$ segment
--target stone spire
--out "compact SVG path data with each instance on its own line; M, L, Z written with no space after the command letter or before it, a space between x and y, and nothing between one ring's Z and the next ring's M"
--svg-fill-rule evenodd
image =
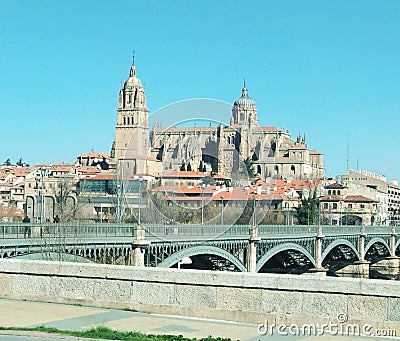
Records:
M130 70L129 77L132 77L136 76L136 68L134 63L135 57L135 51L133 51L132 60L132 64Z

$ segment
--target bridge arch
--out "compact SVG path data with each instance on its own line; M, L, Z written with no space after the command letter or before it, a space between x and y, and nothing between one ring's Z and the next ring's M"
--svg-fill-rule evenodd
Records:
M390 255L390 248L385 240L380 237L375 237L371 239L365 247L364 258L367 254L367 253L372 246L376 243L380 243L384 245Z
M337 239L328 245L322 254L322 261L323 263L325 259L334 248L340 245L344 245L349 247L355 254L359 261L360 259L360 255L356 247L349 241L345 239Z
M400 239L398 239L395 245L395 249L397 252L398 247L399 249L400 243Z
M306 249L298 244L292 243L283 243L285 244L280 244L275 246L263 255L257 263L256 270L256 272L259 272L260 270L272 257L281 252L289 250L294 250L299 252L305 255L311 262L316 267L316 263L314 258L307 249Z
M189 247L181 250L173 254L167 258L162 262L158 264L158 267L162 267L167 268L171 267L175 264L182 260L183 257L190 257L203 254L209 254L219 256L229 261L233 264L240 270L243 272L247 272L246 268L237 258L227 251L223 249L214 246L206 245L204 246L199 246Z

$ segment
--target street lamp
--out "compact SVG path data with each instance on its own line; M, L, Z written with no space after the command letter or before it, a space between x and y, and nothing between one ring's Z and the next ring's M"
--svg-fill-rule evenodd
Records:
M204 223L204 194L205 184L202 184L201 187L201 197L202 195L201 200L201 225L205 224Z
M253 196L253 215L252 219L253 223L253 227L257 226L256 225L256 192L252 192Z
M140 226L141 222L141 184L142 184L140 179L138 180L139 182L139 202L138 217L138 223Z
M220 196L221 202L221 225L223 225L223 205L224 207L223 202L224 196Z
M321 218L320 220L321 216L321 201L318 201L318 224L320 227L321 223Z
M171 193L173 198L172 201L172 209L171 207L172 213L172 224L176 223L175 222L175 211L174 207L175 197L175 191L171 191L170 193Z
M38 170L36 174L36 178L35 178L37 186L38 192L38 202L40 197L39 214L39 221L41 225L43 223L44 209L44 197L43 193L44 187L44 177L46 176L47 172L47 171L46 167L42 166L38 169ZM39 186L39 182L40 184L40 189Z

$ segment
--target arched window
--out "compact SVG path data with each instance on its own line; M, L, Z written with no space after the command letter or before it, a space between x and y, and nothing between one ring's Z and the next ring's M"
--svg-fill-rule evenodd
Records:
M257 165L257 174L260 174L261 176L261 166L259 165Z
M125 126L126 122L126 117L124 115L123 119L123 123Z
M275 172L278 173L279 173L279 169L278 165L275 165L274 168Z
M292 164L291 169L292 174L296 174L295 170L295 166L293 165Z
M328 195L331 195L331 190L328 190Z

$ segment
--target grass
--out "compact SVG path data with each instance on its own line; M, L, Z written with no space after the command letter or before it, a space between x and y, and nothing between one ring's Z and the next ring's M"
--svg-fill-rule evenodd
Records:
M33 328L3 327L0 327L0 330L25 331L34 331L39 332L54 333L86 338L99 339L134 341L196 341L231 341L231 339L223 338L214 338L210 336L206 338L198 339L194 339L186 338L181 335L178 336L174 335L147 335L137 332L122 332L113 330L103 326L99 326L86 331L78 331L60 330L56 328L52 328L41 326Z

